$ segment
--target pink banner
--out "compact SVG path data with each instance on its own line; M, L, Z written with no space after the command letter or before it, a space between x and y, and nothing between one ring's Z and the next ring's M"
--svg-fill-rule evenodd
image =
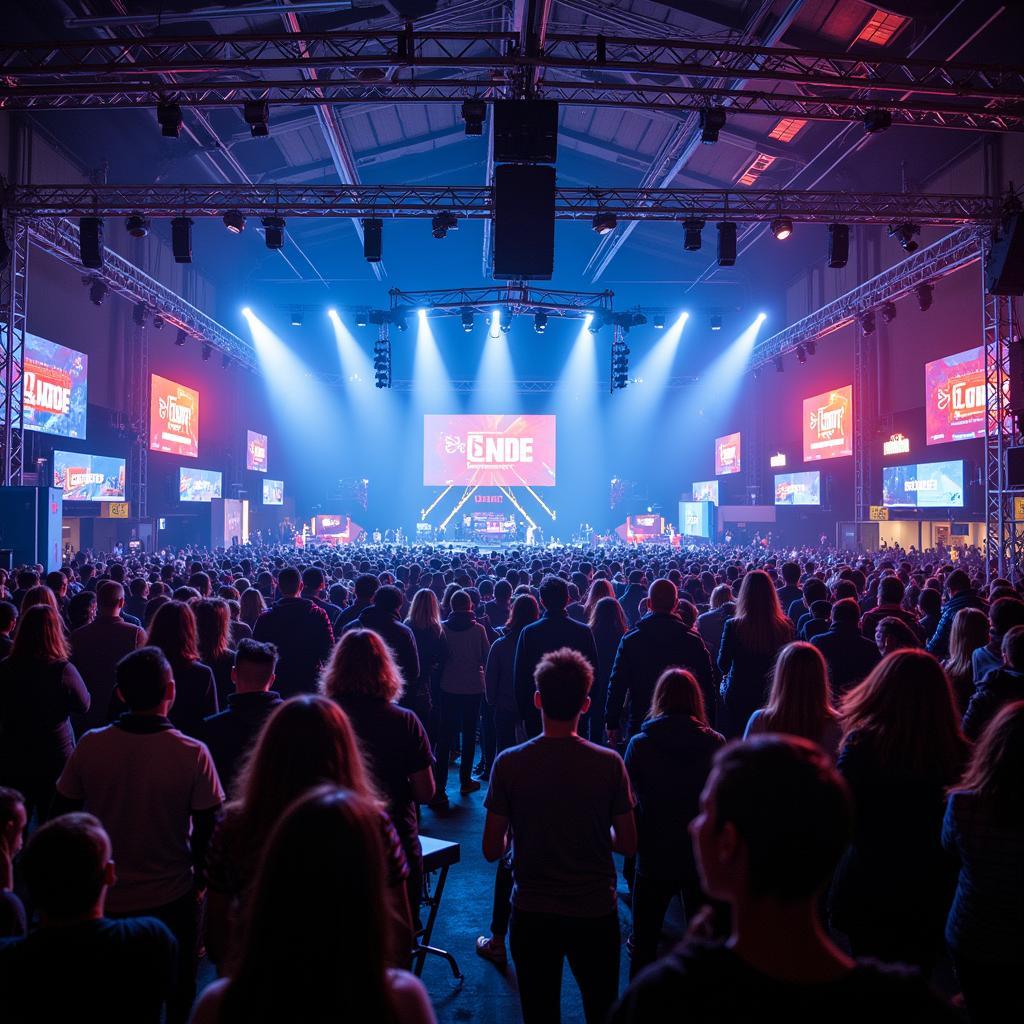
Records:
M717 476L737 473L741 472L741 434L738 432L715 439L715 472Z
M926 442L930 445L985 436L986 402L984 372L984 347L976 347L925 364Z
M555 460L556 456L555 415L425 415L424 420L424 486L521 486L542 487L555 485Z

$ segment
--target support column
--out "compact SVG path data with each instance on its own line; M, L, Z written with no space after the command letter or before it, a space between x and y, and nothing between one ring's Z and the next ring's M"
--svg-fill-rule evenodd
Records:
M0 271L0 420L2 427L0 434L0 485L20 485L22 481L24 454L23 410L23 380L24 350L27 310L28 264L28 228L25 220L7 215L0 222L8 253L7 264Z
M128 452L128 472L127 497L133 518L144 519L148 514L148 408L149 386L149 344L148 329L133 322L129 328L128 365L128 399L127 408L132 440Z
M875 462L873 449L874 435L874 425L877 419L877 372L878 349L875 335L865 335L860 326L855 324L853 412L854 494L854 520L859 524L869 521L872 487L872 475Z

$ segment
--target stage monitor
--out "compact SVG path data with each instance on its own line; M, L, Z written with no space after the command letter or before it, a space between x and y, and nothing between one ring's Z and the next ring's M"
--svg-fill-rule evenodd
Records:
M26 332L24 354L23 425L25 429L61 436L83 439L87 436L88 365L87 355Z
M819 471L808 471L795 473L779 474L775 475L775 505L810 506L817 506L821 504L821 475Z
M247 432L246 465L247 470L261 472L268 472L268 440L267 435L249 430Z
M126 460L121 458L55 450L53 454L53 475L54 487L63 489L63 501L125 501Z
M692 489L692 501L697 502L711 501L717 506L719 503L719 481L714 480L710 481L699 481L693 482Z
M430 486L537 487L554 486L556 482L556 417L552 415L480 415L425 415L424 420L424 486Z
M263 505L283 505L284 501L283 491L284 487L283 481L277 480L267 479L263 479Z
M709 500L679 501L679 533L686 537L695 537L703 539L711 539L713 530L714 504Z
M984 346L979 346L925 364L925 391L926 443L930 445L977 438L985 436L986 396L984 365Z
M741 434L738 432L715 439L715 472L716 476L739 473L741 469Z
M199 395L197 391L154 374L151 378L150 447L153 451L166 452L197 459L199 451Z
M208 502L215 498L222 498L222 472L206 470L190 467L180 467L179 472L179 501L184 502Z
M834 389L803 400L803 461L808 462L848 456L852 455L853 422L852 417L852 385Z
M964 504L964 473L962 460L954 461L883 467L883 505L892 508L962 508Z

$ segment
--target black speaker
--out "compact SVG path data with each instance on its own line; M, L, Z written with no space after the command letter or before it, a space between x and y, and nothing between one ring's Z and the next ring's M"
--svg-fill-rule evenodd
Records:
M362 225L363 229L363 240L364 258L367 262L374 263L382 261L382 220L374 218L363 219Z
M735 222L720 222L717 226L718 233L717 254L717 262L720 267L730 267L735 265L737 254L737 227Z
M92 269L101 269L104 264L104 223L102 219L94 217L81 217L79 223L79 241L81 262L84 267Z
M554 167L543 165L513 165L495 167L494 202L494 251L493 278L499 279L549 280L553 275L556 179Z
M1012 448L1007 450L1006 455L1007 460L1006 467L1006 482L1008 487L1024 487L1024 448Z
M1003 220L999 237L992 245L989 251L985 267L985 277L987 292L996 295L1024 295L1024 224L1021 213L1013 213Z
M556 163L557 153L558 103L551 100L498 100L493 103L494 120L493 157L496 162Z
M175 262L181 264L187 264L192 262L192 219L187 217L172 218L172 250Z
M828 267L833 268L845 268L848 262L849 240L849 225L835 223L828 226Z

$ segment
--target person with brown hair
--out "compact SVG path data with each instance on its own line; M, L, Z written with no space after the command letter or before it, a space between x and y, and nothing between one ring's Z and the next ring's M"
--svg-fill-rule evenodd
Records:
M437 689L439 672L446 650L443 634L439 604L436 596L432 590L421 588L414 595L404 624L412 631L419 662L419 673L415 683L402 695L402 704L416 713L428 734L432 733L432 724L439 716L439 696Z
M25 909L20 899L14 892L14 859L22 847L24 834L28 819L23 794L12 788L0 786L0 938L16 937L24 934L28 930Z
M841 709L843 738L837 765L852 790L856 811L854 838L837 871L831 897L831 922L848 936L854 954L916 965L929 973L941 948L943 923L956 880L939 844L946 789L960 778L970 747L961 730L948 679L936 658L918 649L905 649L886 656L866 680L847 694Z
M981 610L974 608L963 608L954 616L950 638L950 655L943 665L951 684L960 714L965 712L975 687L973 656L975 651L984 647L990 642L989 619Z
M221 598L208 598L194 603L191 607L196 620L197 647L200 660L212 670L217 693L218 708L227 707L228 698L235 691L231 675L235 659L235 653L231 640L231 616L227 601Z
M592 710L586 717L589 727L589 740L604 745L607 740L605 720L609 682L620 642L628 630L628 624L622 608L613 593L599 598L593 605L587 621L593 636L597 657L593 687L591 692ZM611 589L610 580L596 580L591 588L591 593L601 582Z

